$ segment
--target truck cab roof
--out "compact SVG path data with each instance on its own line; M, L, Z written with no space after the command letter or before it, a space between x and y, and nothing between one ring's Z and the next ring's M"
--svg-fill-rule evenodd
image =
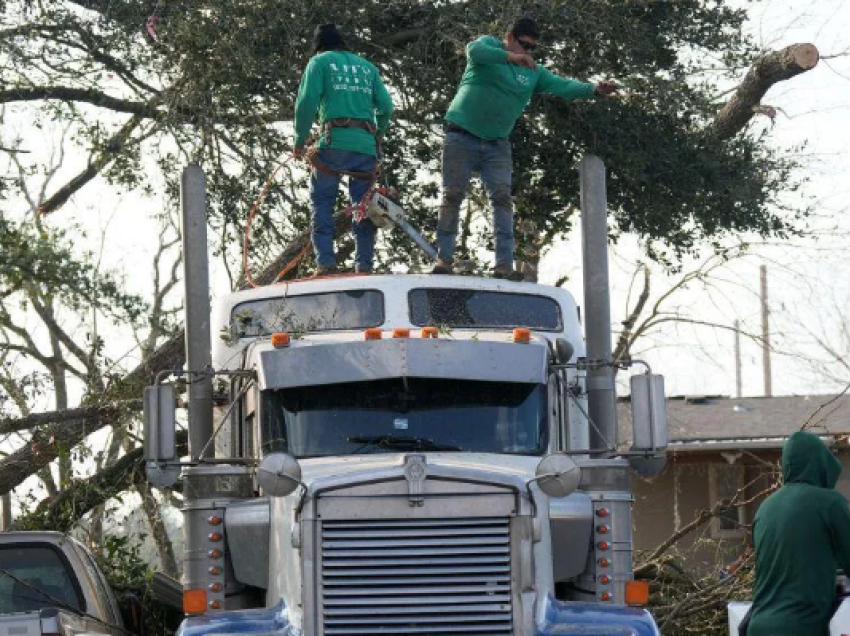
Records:
M424 327L437 327L441 335L459 338L501 339L501 334L510 334L515 327L527 327L536 337L548 339L567 338L580 356L584 349L576 303L570 293L558 287L529 283L520 283L470 276L390 275L345 275L293 281L232 293L218 300L213 311L213 365L217 368L232 368L246 345L259 339L267 339L275 332L287 332L299 339L345 340L360 339L365 328L391 332L398 327L410 329L412 338Z

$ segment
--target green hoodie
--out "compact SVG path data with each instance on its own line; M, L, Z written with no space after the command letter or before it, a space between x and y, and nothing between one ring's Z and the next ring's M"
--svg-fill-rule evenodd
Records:
M392 100L375 66L366 60L350 52L334 50L315 55L309 63L301 81L295 107L295 148L302 146L308 138L313 123L317 118L321 125L329 120L343 118L362 119L377 124L377 136L383 136L388 126L393 109ZM352 128L335 128L332 133L330 145L321 139L317 145L321 149L327 147L373 155L377 155L375 137L367 130Z
M508 52L501 41L491 36L482 36L466 46L467 65L456 94L450 105L445 118L482 139L491 140L506 138L535 93L552 95L568 100L589 99L595 96L595 86L588 83L562 78L538 65L535 70L507 63Z
M818 437L808 432L795 432L785 443L782 456L784 485L760 506L754 524L754 538L756 554L756 577L752 616L746 636L826 636L835 594L835 573L839 567L850 573L850 508L844 497L834 489L841 471L840 463Z

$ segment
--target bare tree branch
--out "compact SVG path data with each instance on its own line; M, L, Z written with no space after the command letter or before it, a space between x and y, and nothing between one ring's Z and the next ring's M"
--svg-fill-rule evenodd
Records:
M0 103L10 103L32 101L57 100L86 103L111 110L115 112L126 113L147 118L157 118L161 114L151 102L140 102L117 98L97 90L92 89L55 86L35 86L0 90Z
M101 153L80 173L39 206L39 214L44 215L49 214L62 206L68 199L96 176L111 162L114 156L129 140L133 132L142 123L142 118L136 115L129 120L106 144L106 150Z

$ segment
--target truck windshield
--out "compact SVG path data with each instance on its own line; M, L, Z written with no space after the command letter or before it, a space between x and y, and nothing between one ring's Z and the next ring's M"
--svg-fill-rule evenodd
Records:
M248 301L235 306L231 318L231 335L236 338L268 335L276 331L307 332L359 329L380 326L384 320L384 305L383 294L376 290L350 290L304 295L297 295Z
M69 565L59 551L43 545L18 545L12 546L0 546L0 613L30 612L53 606L69 606L78 610L83 609L79 592Z
M422 288L409 291L408 297L411 323L418 326L433 325L460 328L505 328L521 326L541 331L560 331L563 327L560 306L553 298L540 295L466 289L444 288Z
M547 446L548 433L545 386L531 384L416 378L399 378L386 380L264 391L262 414L263 453L283 451L298 457L307 457L385 452L424 451L460 451L532 455L544 454Z

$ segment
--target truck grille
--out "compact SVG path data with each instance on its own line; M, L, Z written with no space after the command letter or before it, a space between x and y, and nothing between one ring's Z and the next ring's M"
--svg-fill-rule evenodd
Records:
M329 521L322 522L322 544L320 592L322 599L324 634L330 636L369 634L467 634L512 635L510 527L506 518L478 518L473 519Z

